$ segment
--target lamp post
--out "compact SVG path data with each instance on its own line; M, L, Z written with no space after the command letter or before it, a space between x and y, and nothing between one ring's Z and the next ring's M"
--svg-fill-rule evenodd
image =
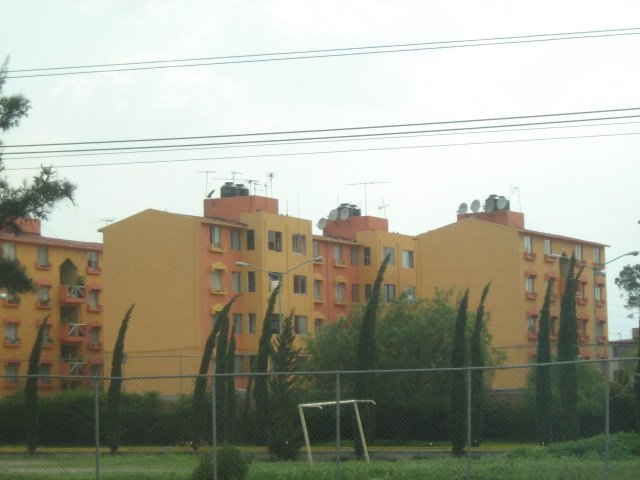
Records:
M317 256L310 259L308 259L292 267L284 272L272 272L264 268L257 265L246 262L240 261L235 262L236 266L243 267L251 267L266 273L270 276L276 273L278 274L278 286L280 287L279 298L279 328L281 332L282 326L282 288L283 277L292 271L300 267L309 263L318 261L322 261L323 257L321 256Z
M585 265L583 266L593 271L593 313L594 335L594 360L597 360L598 340L597 317L596 291L597 289L596 280L598 275L604 272L604 268L606 265L626 256L637 256L640 252L638 251L630 251L606 262L600 267ZM551 254L550 257L557 258L562 258L569 261L569 258L561 254Z

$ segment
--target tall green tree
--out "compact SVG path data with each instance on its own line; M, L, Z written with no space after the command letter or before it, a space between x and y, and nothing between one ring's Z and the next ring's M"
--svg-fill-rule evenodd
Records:
M539 444L545 446L550 444L552 439L552 391L551 366L536 366L535 378L537 433L537 437ZM550 322L550 306L553 288L554 278L549 278L546 289L543 306L540 315L537 344L537 363L542 364L546 364L551 363Z
M223 424L223 437L226 442L231 443L240 437L236 434L237 408L237 398L234 375L230 375L226 377L225 392L225 404L224 411L226 414L226 418ZM234 334L232 333L229 341L228 352L226 356L226 364L225 373L230 374L241 373L235 371L236 347L236 339Z
M229 311L225 305L224 315L220 314L221 322L216 345L215 368L216 377L215 380L215 393L217 425L219 440L226 441L230 441L230 415L233 414L226 409L229 407L228 399L229 389L228 390L229 379L233 382L233 377L226 377L225 374L230 373L233 369L233 364L229 365L230 346L235 350L235 337L231 345L230 330L230 318ZM230 307L237 297L236 295L227 305ZM233 363L233 355L231 360Z
M32 183L25 183L17 187L11 187L4 176L0 176L0 231L7 231L17 234L23 233L19 221L26 218L46 220L54 205L61 200L67 199L73 202L75 186L66 180L60 180L56 177L56 173L49 167L43 167L38 175L34 177ZM28 99L21 95L1 96L2 90L6 81L6 74L8 67L8 57L0 68L0 131L4 132L19 125L22 119L26 117L31 105ZM34 287L32 280L19 262L7 259L0 259L0 288L4 288L14 293L27 292L33 291ZM0 175L4 169L1 156L2 148L2 143L0 138Z
M471 370L472 398L472 437L473 443L476 447L481 444L483 432L484 374L484 370ZM476 367L485 367L485 362L483 345L484 327L484 304L490 288L490 282L485 285L482 292L480 302L475 317L474 327L471 338L471 366Z
M634 377L633 388L637 406L638 416L636 428L640 431L640 263L633 265L626 265L615 279L615 284L622 290L626 296L625 308L637 312L638 316L639 346L637 355L638 360ZM628 317L633 318L633 312Z
M26 441L29 454L33 455L38 445L39 433L39 410L38 387L38 376L40 368L40 359L42 346L48 322L49 314L43 320L38 329L36 338L29 358L28 371L28 376L25 387L25 399Z
M204 434L207 423L205 419L209 417L208 406L208 399L206 393L207 375L212 359L217 337L225 320L228 320L230 308L237 297L233 297L216 317L210 333L207 338L201 359L199 374L195 381L194 392L192 400L191 419L192 447L197 450L204 438Z
M366 306L360 331L356 356L356 370L361 372L375 369L376 345L376 338L375 331L384 273L390 260L390 253L383 260L378 270L372 289L371 295ZM370 374L359 373L355 378L355 391L356 399L361 400L371 399L373 392L371 386L372 378ZM373 424L372 417L373 413L370 404L362 404L360 410L361 419L366 441L370 440ZM356 422L354 422L354 447L357 458L361 458L364 454L364 447L361 441Z
M269 359L271 354L272 344L272 323L274 315L275 302L280 292L280 283L272 292L269 298L267 307L264 319L256 357L254 373L253 388L252 394L255 404L255 440L258 445L264 445L267 441L267 434L270 414L269 405L268 378L266 374L268 370Z
M574 362L577 358L577 329L576 296L577 285L582 269L575 275L576 257L572 255L568 267L565 283L565 290L561 299L560 322L558 340L558 361L563 362ZM577 367L575 363L559 365L559 380L561 433L564 441L576 439L579 435L579 423L577 406L578 402ZM567 262L563 258L560 262Z
M462 456L464 453L467 420L466 407L466 383L464 370L454 370L451 375L450 398L450 414L449 418L451 439L452 443L452 453L456 456ZM466 343L466 326L469 291L467 288L459 305L454 331L451 364L451 368L461 369L466 366L467 362Z
M122 376L122 365L124 358L124 343L127 329L135 304L132 304L125 314L120 326L118 336L115 343L113 353L110 380L110 384L108 392L107 403L106 429L108 445L112 454L116 453L119 447L121 431L120 406L121 391L123 379Z
M297 370L300 351L294 344L295 336L293 322L293 312L286 317L281 335L275 336L274 345L271 353L272 369L273 375L269 382L270 410L268 436L268 444L269 452L282 460L294 460L298 450L302 444L302 441L297 409L299 395L294 386L295 378L289 374Z

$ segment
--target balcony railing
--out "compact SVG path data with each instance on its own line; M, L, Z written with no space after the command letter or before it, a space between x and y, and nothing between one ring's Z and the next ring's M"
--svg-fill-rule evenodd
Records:
M62 323L60 326L60 343L79 343L84 342L87 338L87 324L75 323Z
M84 285L61 285L59 292L59 299L60 303L65 304L81 304L86 303L86 291Z

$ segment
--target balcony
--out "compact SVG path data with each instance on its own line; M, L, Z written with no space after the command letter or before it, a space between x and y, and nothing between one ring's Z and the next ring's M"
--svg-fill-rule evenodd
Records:
M77 305L86 303L86 291L84 285L60 285L59 296L59 300L61 304L66 305Z
M84 342L87 338L87 325L78 323L62 323L60 326L60 343L71 343L75 344Z
M82 358L76 358L72 359L63 359L60 365L60 375L64 378L61 378L62 386L64 388L72 388L84 383L85 379L83 378L86 374L86 370L87 362Z

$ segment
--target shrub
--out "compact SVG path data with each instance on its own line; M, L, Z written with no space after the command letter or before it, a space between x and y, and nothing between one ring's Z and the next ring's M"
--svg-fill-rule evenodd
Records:
M219 480L245 480L247 476L249 460L244 457L238 448L228 445L224 445L218 448L217 455L217 475ZM199 462L191 476L191 480L213 480L213 474L211 464L211 454L199 456Z

